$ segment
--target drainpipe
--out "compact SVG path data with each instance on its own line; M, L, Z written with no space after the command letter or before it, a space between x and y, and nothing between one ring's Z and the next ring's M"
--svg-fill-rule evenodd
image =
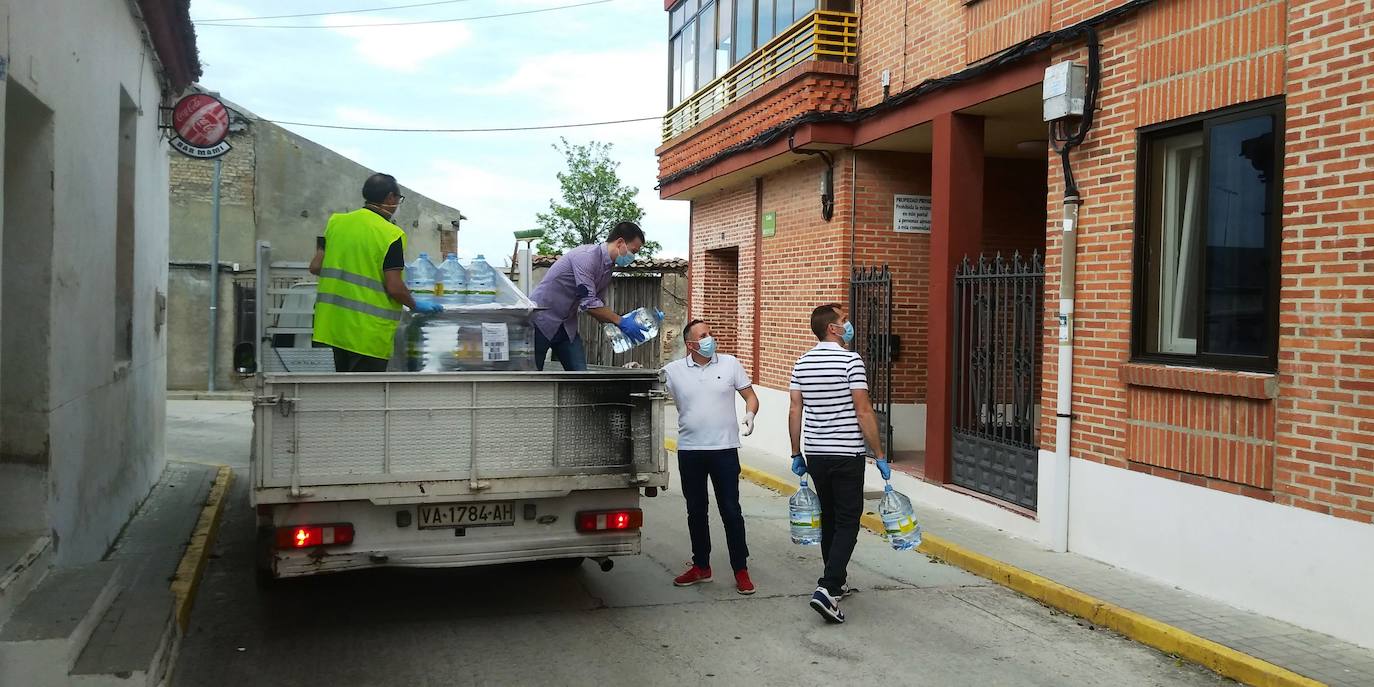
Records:
M1100 43L1095 29L1088 27L1081 31L1087 40L1088 62L1084 95L1084 114L1074 126L1063 118L1050 122L1050 138L1053 149L1060 155L1065 186L1063 205L1062 241L1060 267L1060 292L1058 316L1058 350L1054 479L1052 495L1056 510L1050 517L1050 545L1054 552L1068 551L1070 512L1072 402L1074 301L1076 277L1076 234L1082 198L1073 173L1070 156L1073 148L1083 143L1092 127L1096 111L1100 74Z
M1076 227L1082 199L1075 193L1065 197L1063 204L1063 215L1058 321L1058 346L1055 457L1055 479L1053 485L1053 500L1058 510L1054 513L1050 543L1053 552L1066 552L1068 548L1069 509L1070 452L1072 417L1073 331L1074 298L1076 275Z

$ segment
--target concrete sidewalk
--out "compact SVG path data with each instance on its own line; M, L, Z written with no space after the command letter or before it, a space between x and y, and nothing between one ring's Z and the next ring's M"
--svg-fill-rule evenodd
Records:
M1171 634L1170 642L1197 645L1212 642L1253 658L1243 672L1255 684L1300 684L1277 674L1288 671L1334 687L1369 687L1374 684L1374 651L1187 592L1172 586L1072 553L1051 553L1032 542L1011 536L1002 531L916 502L917 513L925 532L1009 568L1018 569L1079 592L1078 598L1091 597L1157 622L1150 632ZM795 484L787 457L747 447L740 449L741 464L776 478L770 482ZM916 478L894 471L892 483L899 491L915 492L904 485L916 483ZM671 436L676 438L676 413L670 406L665 418ZM865 495L875 499L879 493L870 488ZM1264 663L1287 670L1274 671ZM1040 599L1053 607L1052 600Z

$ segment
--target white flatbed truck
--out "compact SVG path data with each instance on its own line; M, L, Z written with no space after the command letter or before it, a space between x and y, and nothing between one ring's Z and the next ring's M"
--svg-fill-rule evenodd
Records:
M385 566L454 567L559 559L575 564L590 558L609 571L614 557L640 553L641 496L654 496L669 483L664 447L662 382L658 370L606 368L585 372L530 372L374 373L292 372L287 367L320 367L330 349L272 350L273 321L309 313L301 288L270 288L270 245L259 243L255 305L258 316L250 499L257 515L259 579L269 580ZM269 305L286 294L296 301L296 311Z

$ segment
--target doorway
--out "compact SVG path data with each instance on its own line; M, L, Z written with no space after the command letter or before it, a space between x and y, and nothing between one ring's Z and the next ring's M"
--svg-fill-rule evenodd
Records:
M3 235L0 244L0 395L0 537L39 533L46 530L46 485L50 456L49 429L51 350L51 296L54 222L53 161L53 113L28 91L11 80L6 84L4 112Z

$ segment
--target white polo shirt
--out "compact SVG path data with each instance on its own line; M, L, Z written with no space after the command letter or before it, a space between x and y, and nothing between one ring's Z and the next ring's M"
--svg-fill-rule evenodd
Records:
M679 419L678 450L718 450L741 447L734 398L738 392L751 386L751 381L736 357L719 353L705 365L696 364L690 353L683 358L671 362L664 367L667 389L675 400Z

